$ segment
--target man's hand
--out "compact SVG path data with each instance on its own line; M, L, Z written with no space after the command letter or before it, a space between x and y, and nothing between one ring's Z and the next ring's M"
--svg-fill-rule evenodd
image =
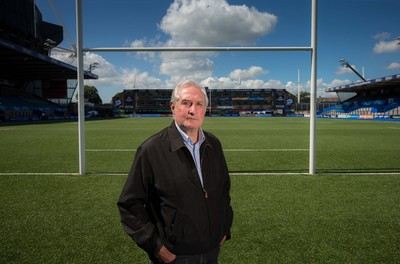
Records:
M160 250L156 255L157 260L161 262L162 263L170 263L174 261L176 257L177 256L172 253L163 245Z
M227 237L225 234L222 240L221 239L220 246L222 246L223 245L227 238Z

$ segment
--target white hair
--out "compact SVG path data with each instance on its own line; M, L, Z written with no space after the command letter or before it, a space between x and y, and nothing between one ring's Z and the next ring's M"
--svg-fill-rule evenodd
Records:
M179 100L179 92L181 88L193 87L197 88L203 92L205 100L205 105L208 105L209 101L207 94L206 89L198 84L194 81L190 80L187 80L180 83L176 86L172 92L171 98L171 102L175 105Z

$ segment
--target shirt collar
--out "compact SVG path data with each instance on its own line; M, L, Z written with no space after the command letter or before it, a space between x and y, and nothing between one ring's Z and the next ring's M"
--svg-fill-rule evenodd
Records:
M194 145L190 137L180 128L176 122L175 123L176 127L179 132L181 135L184 141L184 142L189 143L189 144ZM205 138L202 128L200 126L199 131L199 137L200 137L197 143L201 144L200 145L204 142Z

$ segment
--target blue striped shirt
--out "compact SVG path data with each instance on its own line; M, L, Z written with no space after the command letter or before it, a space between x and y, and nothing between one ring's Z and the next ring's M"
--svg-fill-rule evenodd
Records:
M204 133L203 132L201 128L200 127L199 134L200 139L199 139L194 145L191 139L185 132L181 130L179 126L175 123L177 128L183 139L185 145L190 152L193 158L199 177L201 184L204 188L201 167L200 152L200 148L205 139Z

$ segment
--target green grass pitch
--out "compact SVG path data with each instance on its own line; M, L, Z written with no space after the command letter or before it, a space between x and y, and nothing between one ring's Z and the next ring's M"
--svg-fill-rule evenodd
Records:
M231 239L222 247L220 263L399 263L400 255L400 122L387 122L317 119L317 175L308 175L309 124L307 119L297 118L206 118L204 128L218 136L221 140L232 176L232 204L235 214ZM0 125L0 223L0 263L148 263L145 255L122 230L115 204L131 164L137 146L146 138L171 123L171 118L130 118L130 119L96 120L86 122L86 155L88 176L59 174L78 172L78 135L76 122L65 122Z
M309 160L309 120L301 118L206 118L204 128L218 136L222 143L228 163L231 172L308 172ZM400 172L400 122L383 122L373 121L317 119L316 158L317 172L327 173L334 172ZM8 172L69 173L78 172L78 129L77 122L13 125L0 127L0 154L2 158L0 172ZM129 169L136 149L142 141L171 123L171 118L128 118L124 119L100 120L85 122L86 163L87 173L126 173Z

